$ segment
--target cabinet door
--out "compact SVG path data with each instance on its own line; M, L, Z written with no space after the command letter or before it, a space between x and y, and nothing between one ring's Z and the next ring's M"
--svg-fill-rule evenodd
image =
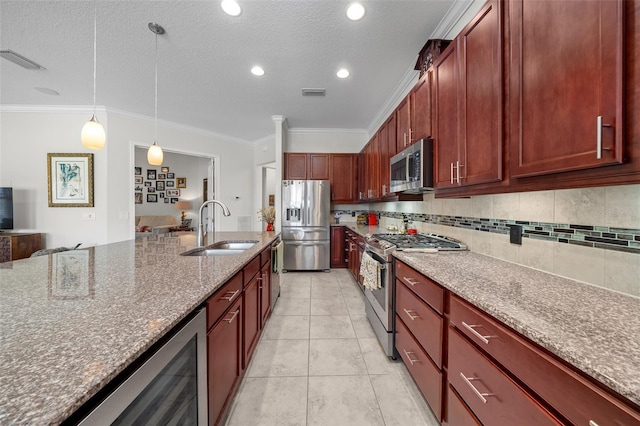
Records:
M412 142L432 136L431 115L431 87L433 70L429 69L418 82L412 91L410 97L410 110L411 116L410 121L412 138Z
M270 260L261 268L261 274L259 282L260 304L260 329L263 329L266 324L267 319L270 313L271 289L271 262Z
M388 139L389 155L391 157L398 153L397 138L397 118L396 114L391 114L387 122Z
M356 190L357 176L356 178L357 160L357 155L353 154L331 154L330 159L331 202L350 202L357 201Z
M389 195L390 179L390 159L388 143L388 122L383 125L378 133L378 157L379 161L378 165L379 173L379 181L378 183L379 197L383 197Z
M242 350L242 298L240 296L212 329L207 333L207 355L208 363L207 367L208 383L208 406L209 424L218 424L224 408L241 374Z
M598 167L622 162L623 113L622 109L623 5L622 0L586 0L566 2L513 0L509 3L510 17L511 50L509 103L510 107L510 174L519 177ZM598 117L602 118L603 127L597 128ZM597 150L599 134L601 138L601 151Z
M459 79L456 43L452 43L442 54L434 65L434 107L435 111L434 130L434 142L436 154L434 171L435 177L435 186L440 188L457 185L454 178L456 164L459 160L458 147L459 112L458 93Z
M330 242L331 246L331 251L330 268L343 268L347 266L344 261L345 255L345 228L341 226L335 226L331 228L331 238Z
M311 153L313 154L308 154L308 168L307 179L314 180L330 180L329 164L329 160L330 154Z
M396 110L396 124L397 128L396 139L397 147L396 152L399 152L411 144L410 129L410 107L409 96L407 96L398 106Z
M284 173L285 179L292 180L303 180L307 179L307 154L303 153L285 153L285 168Z
M247 368L250 358L258 340L260 328L260 295L258 283L259 274L257 275L244 287L243 304L243 368Z
M457 40L458 57L460 61L460 130L458 167L456 171L456 182L461 185L475 184L502 180L502 147L503 143L502 128L502 55L501 6L498 0L488 1L471 23L463 30Z

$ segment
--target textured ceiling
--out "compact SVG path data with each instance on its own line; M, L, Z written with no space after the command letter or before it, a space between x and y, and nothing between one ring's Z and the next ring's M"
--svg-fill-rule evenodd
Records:
M291 128L367 129L415 62L418 53L452 5L454 0L383 0L363 2L368 11L360 22L348 21L344 13L349 2L333 0L282 0L240 1L244 13L235 18L225 15L217 1L187 1L183 0L137 1L97 0L97 105L152 117L154 113L154 82L155 36L147 27L148 22L158 22L167 32L158 38L158 118L249 141L255 141L274 133L271 115L285 115ZM0 49L11 49L44 66L47 70L27 70L0 58L0 105L91 105L93 101L93 1L12 1L0 0ZM301 97L301 88L326 88L326 97ZM250 68L258 63L267 71L261 79L251 75ZM334 75L341 66L351 70L350 78L341 81ZM57 90L61 96L51 96L35 91L34 86Z

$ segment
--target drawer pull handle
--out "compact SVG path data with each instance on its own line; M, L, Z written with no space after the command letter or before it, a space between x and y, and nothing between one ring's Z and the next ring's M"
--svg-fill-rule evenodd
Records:
M404 277L403 275L403 279L411 285L414 286L419 283L417 281L409 277Z
M460 376L465 382L474 392L482 402L486 404L487 402L486 396L491 396L494 394L490 393L482 393L470 382L474 380L480 380L477 378L466 378L462 372L460 372Z
M222 297L221 300L225 300L230 302L236 295L239 291L240 290L237 290L233 292L232 293L229 291L224 294L228 295L230 293L232 294L231 295L227 297Z
M475 330L475 327L480 327L480 325L469 325L465 322L463 320L462 325L483 342L486 344L489 344L489 338L496 337L494 336L484 336L479 333Z
M416 312L415 311L404 309L405 313L409 316L412 321L418 318L420 317L417 315L413 315L412 312Z
M231 318L227 319L227 318L222 319L230 324L235 318L239 313L240 310L239 309L232 313L232 314Z
M591 420L589 420L589 426L599 426L595 421Z
M419 360L411 358L410 354L414 354L414 352L407 352L407 350L403 350L411 365L412 365L417 362L419 362Z

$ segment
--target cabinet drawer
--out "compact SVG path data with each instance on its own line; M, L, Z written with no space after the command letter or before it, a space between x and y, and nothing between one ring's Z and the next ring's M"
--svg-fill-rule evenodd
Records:
M588 424L592 422L599 424L635 425L640 424L640 414L625 403L594 385L558 360L486 314L453 295L450 299L450 320L453 325L531 389L561 414L574 424Z
M212 296L206 301L207 331L217 322L220 317L234 302L242 293L242 272L239 272Z
M447 411L445 424L452 426L483 426L478 421L474 415L456 393L451 386L447 386Z
M261 266L260 259L260 255L256 255L243 269L244 275L244 286L246 286L254 277L259 271Z
M449 328L449 364L448 375L450 383L481 422L485 424L530 426L553 425L561 424L529 395L467 341L455 329Z
M408 288L409 288L419 296L439 313L443 314L444 298L444 289L436 283L413 269L402 262L396 261L396 278L406 284Z
M396 312L417 341L421 345L437 366L441 369L442 365L443 323L443 318L439 315L404 285L402 281L396 280Z
M265 263L269 261L271 257L271 248L270 246L266 248L260 253L260 265L261 267L265 265Z
M413 337L400 318L396 314L396 348L410 373L432 410L438 420L442 419L442 402L443 376L441 372L424 351L420 345Z

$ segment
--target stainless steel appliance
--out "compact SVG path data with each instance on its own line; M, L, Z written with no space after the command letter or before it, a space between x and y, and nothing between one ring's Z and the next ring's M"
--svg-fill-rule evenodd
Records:
M328 270L330 266L330 182L326 180L283 180L282 185L282 239L284 243L284 253L283 270Z
M391 158L390 161L390 192L397 192L418 193L433 190L433 139L423 139L416 142Z
M129 376L82 420L81 425L95 425L99 424L114 425L151 424L157 425L180 424L202 425L207 424L207 410L206 335L206 310L202 309L184 325L165 343L138 368Z
M280 293L280 274L282 270L283 256L283 248L284 244L279 237L271 244L271 263L272 267L271 276L271 298L270 307L272 313Z
M366 314L387 356L394 358L398 357L394 352L394 340L395 324L394 320L395 304L395 282L393 268L393 258L392 253L397 250L433 252L445 250L467 250L466 245L459 241L451 238L435 234L374 234L365 241L365 250L374 260L380 264L381 271L380 282L381 288L374 290L365 287L364 293L366 301L365 306Z

